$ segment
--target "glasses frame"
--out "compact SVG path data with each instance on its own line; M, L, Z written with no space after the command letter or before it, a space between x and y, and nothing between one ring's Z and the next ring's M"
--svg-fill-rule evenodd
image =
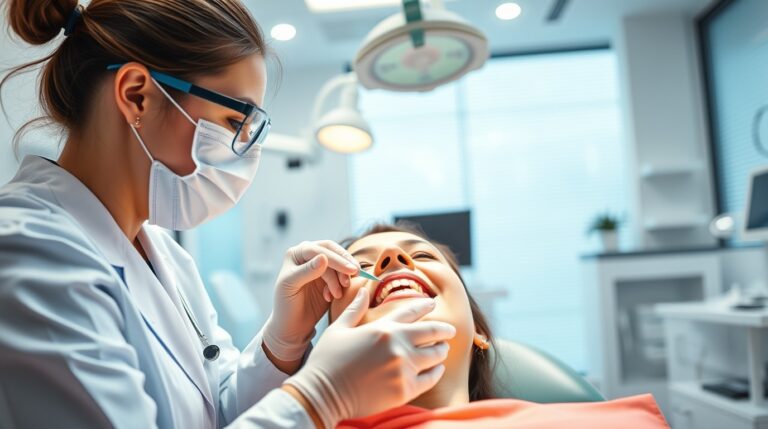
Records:
M157 81L174 89L203 99L238 112L244 115L243 119L238 126L231 144L231 149L236 155L241 156L247 153L254 144L262 144L271 126L271 120L267 112L254 104L239 100L217 92L199 86L187 81L168 74L150 69L150 75ZM238 141L238 137L248 121L256 113L261 113L265 119L260 124L254 135L250 137L246 147L240 151L236 150L235 146ZM110 71L118 70L125 63L108 65L106 69Z

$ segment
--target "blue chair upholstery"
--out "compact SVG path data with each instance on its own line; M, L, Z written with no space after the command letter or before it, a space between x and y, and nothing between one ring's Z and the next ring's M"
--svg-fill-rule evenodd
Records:
M579 374L552 356L535 348L511 341L496 339L495 344L496 356L498 360L492 363L494 370L493 377L496 396L500 398L512 398L541 403L586 402L593 402L606 400L599 392Z

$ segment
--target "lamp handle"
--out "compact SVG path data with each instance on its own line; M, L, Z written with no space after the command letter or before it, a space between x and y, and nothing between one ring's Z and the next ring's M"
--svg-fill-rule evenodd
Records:
M407 24L410 24L414 22L422 21L422 14L420 0L403 0L403 11ZM422 28L416 27L409 32L414 48L418 48L424 45L425 41L424 29Z

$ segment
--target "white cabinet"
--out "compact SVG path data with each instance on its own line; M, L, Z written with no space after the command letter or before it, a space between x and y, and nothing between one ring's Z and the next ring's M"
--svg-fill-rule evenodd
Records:
M768 331L768 310L734 310L727 302L714 301L705 303L663 304L656 306L656 311L665 321L666 342L671 345L667 350L670 402L670 411L667 415L674 429L682 428L768 429L768 403L764 398L763 381L765 377L764 367L766 352L765 336ZM746 376L749 381L749 399L736 400L704 390L701 386L704 382L720 381L726 378Z
M678 384L670 386L670 406L671 412L667 414L668 421L673 429L768 429L768 422L764 417L758 421L748 418L740 413L734 413L720 407L713 406L712 402L722 400L715 395L701 390L695 385Z
M583 259L586 293L588 345L590 366L588 376L595 380L606 397L615 398L645 393L652 393L663 412L668 415L670 410L667 398L667 383L666 346L661 321L653 310L655 304L698 301L717 295L721 292L720 258L715 249L711 251L665 252L643 252L632 254L605 255Z

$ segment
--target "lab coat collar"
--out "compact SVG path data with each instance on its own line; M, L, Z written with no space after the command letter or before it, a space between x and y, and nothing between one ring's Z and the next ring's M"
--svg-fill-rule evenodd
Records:
M52 161L38 156L26 156L22 161L17 174L12 182L39 186L45 191L37 193L39 197L50 201L56 205L62 207L95 243L105 258L113 265L123 266L123 261L127 258L126 250L136 251L133 247L128 249L122 244L129 242L105 207L85 185L78 179ZM110 243L103 247L101 243Z
M150 329L173 359L201 393L208 404L209 414L215 413L209 384L200 357L201 349L198 343L191 339L186 325L187 321L180 313L170 293L176 291L175 277L167 268L168 263L156 251L143 227L139 234L139 239L157 273L157 277L128 240L105 207L85 185L61 167L43 158L28 155L23 161L14 181L44 185L50 190L55 203L69 213L111 265L123 268L123 280Z

